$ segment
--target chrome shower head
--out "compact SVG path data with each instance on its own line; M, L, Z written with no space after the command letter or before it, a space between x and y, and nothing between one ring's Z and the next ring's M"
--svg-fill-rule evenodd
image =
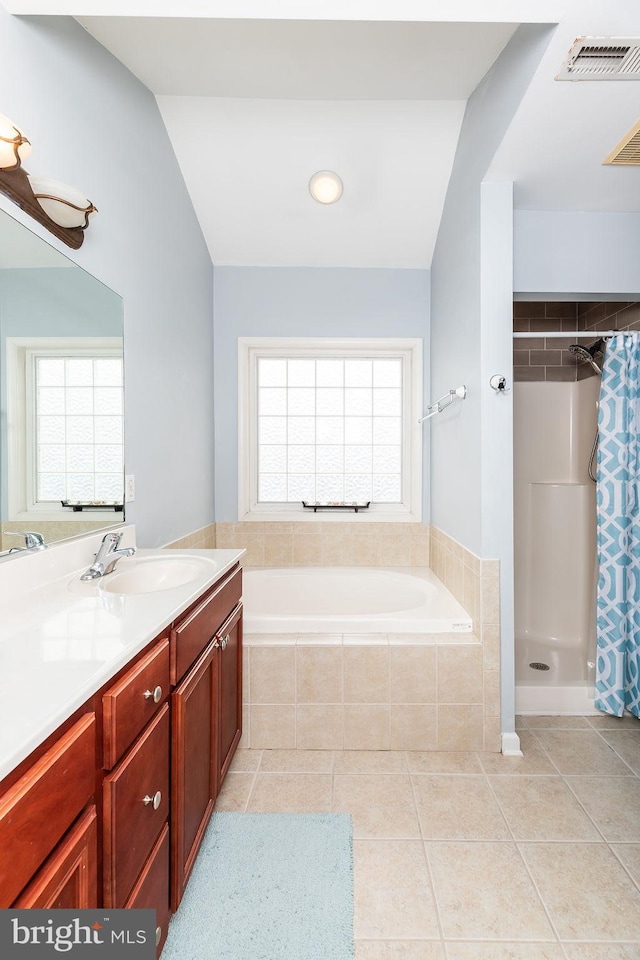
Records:
M604 341L601 339L594 343L591 347L585 347L580 344L571 344L568 349L570 353L576 357L580 362L588 362L597 373L601 375L602 371L599 365L595 362L594 357L596 353L602 353L602 345Z

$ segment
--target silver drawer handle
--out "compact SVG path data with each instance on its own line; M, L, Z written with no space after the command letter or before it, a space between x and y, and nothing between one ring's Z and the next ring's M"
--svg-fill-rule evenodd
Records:
M153 691L147 689L144 693L144 699L153 699L153 702L157 704L161 700L162 696L162 687L158 684Z
M225 650L228 644L230 639L230 635L228 635L222 639L221 643L221 647L223 651Z
M152 796L147 795L143 798L143 802L145 805L152 804L154 811L158 809L161 803L162 797L161 791L158 791Z

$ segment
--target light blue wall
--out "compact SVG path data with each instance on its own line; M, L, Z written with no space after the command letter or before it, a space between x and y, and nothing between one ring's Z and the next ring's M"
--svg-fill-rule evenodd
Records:
M127 518L135 521L140 544L155 547L214 520L213 387L211 377L213 342L212 264L153 95L75 21L67 18L15 18L0 7L0 86L3 92L1 110L24 129L34 148L26 165L30 173L47 176L82 188L99 209L80 251L71 251L0 195L0 206L28 226L123 297L125 324L126 470L136 475L136 502L128 506Z
M242 336L341 337L422 337L427 349L429 334L429 272L424 270L235 267L216 267L214 281L214 366L216 458L216 520L222 522L237 521L237 339ZM428 521L429 486L425 483L423 520ZM429 394L428 355L425 359L425 397Z
M468 399L431 423L431 518L433 523L476 554L483 555L482 530L482 437L486 426L482 419L481 391L488 388L481 378L481 182L553 33L553 27L525 25L520 27L468 102L449 185L431 271L431 361L432 393L439 395L463 382L468 385Z
M629 294L631 299L635 299L640 291L640 213L567 212L557 211L516 211L514 218L514 291L522 293L592 294L598 300L598 294Z

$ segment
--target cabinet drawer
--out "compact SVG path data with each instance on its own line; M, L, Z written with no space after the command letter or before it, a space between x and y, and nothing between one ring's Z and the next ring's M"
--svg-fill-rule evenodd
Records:
M242 570L238 569L228 574L200 604L182 621L175 626L170 635L171 645L171 683L177 684L186 671L199 656L216 633L218 629L240 600L242 591Z
M94 793L96 769L95 714L83 715L0 799L0 908L9 907L92 797Z
M110 907L123 906L168 817L169 805L169 706L165 704L144 733L113 771L105 778L103 786L104 816L104 905Z
M166 939L169 920L169 861L170 849L168 824L165 824L148 860L147 860L130 896L125 905L126 908L147 909L156 909L156 938L157 956L159 956Z
M102 697L104 725L103 739L104 769L111 769L125 752L152 717L159 711L169 692L169 639L162 639L115 684Z

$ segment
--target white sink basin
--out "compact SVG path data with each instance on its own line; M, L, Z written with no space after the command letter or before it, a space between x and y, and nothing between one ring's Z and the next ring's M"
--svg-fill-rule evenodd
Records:
M109 593L131 595L149 593L172 589L212 575L218 566L214 559L174 556L172 557L155 557L121 560L114 573L106 575L99 582L100 589Z

